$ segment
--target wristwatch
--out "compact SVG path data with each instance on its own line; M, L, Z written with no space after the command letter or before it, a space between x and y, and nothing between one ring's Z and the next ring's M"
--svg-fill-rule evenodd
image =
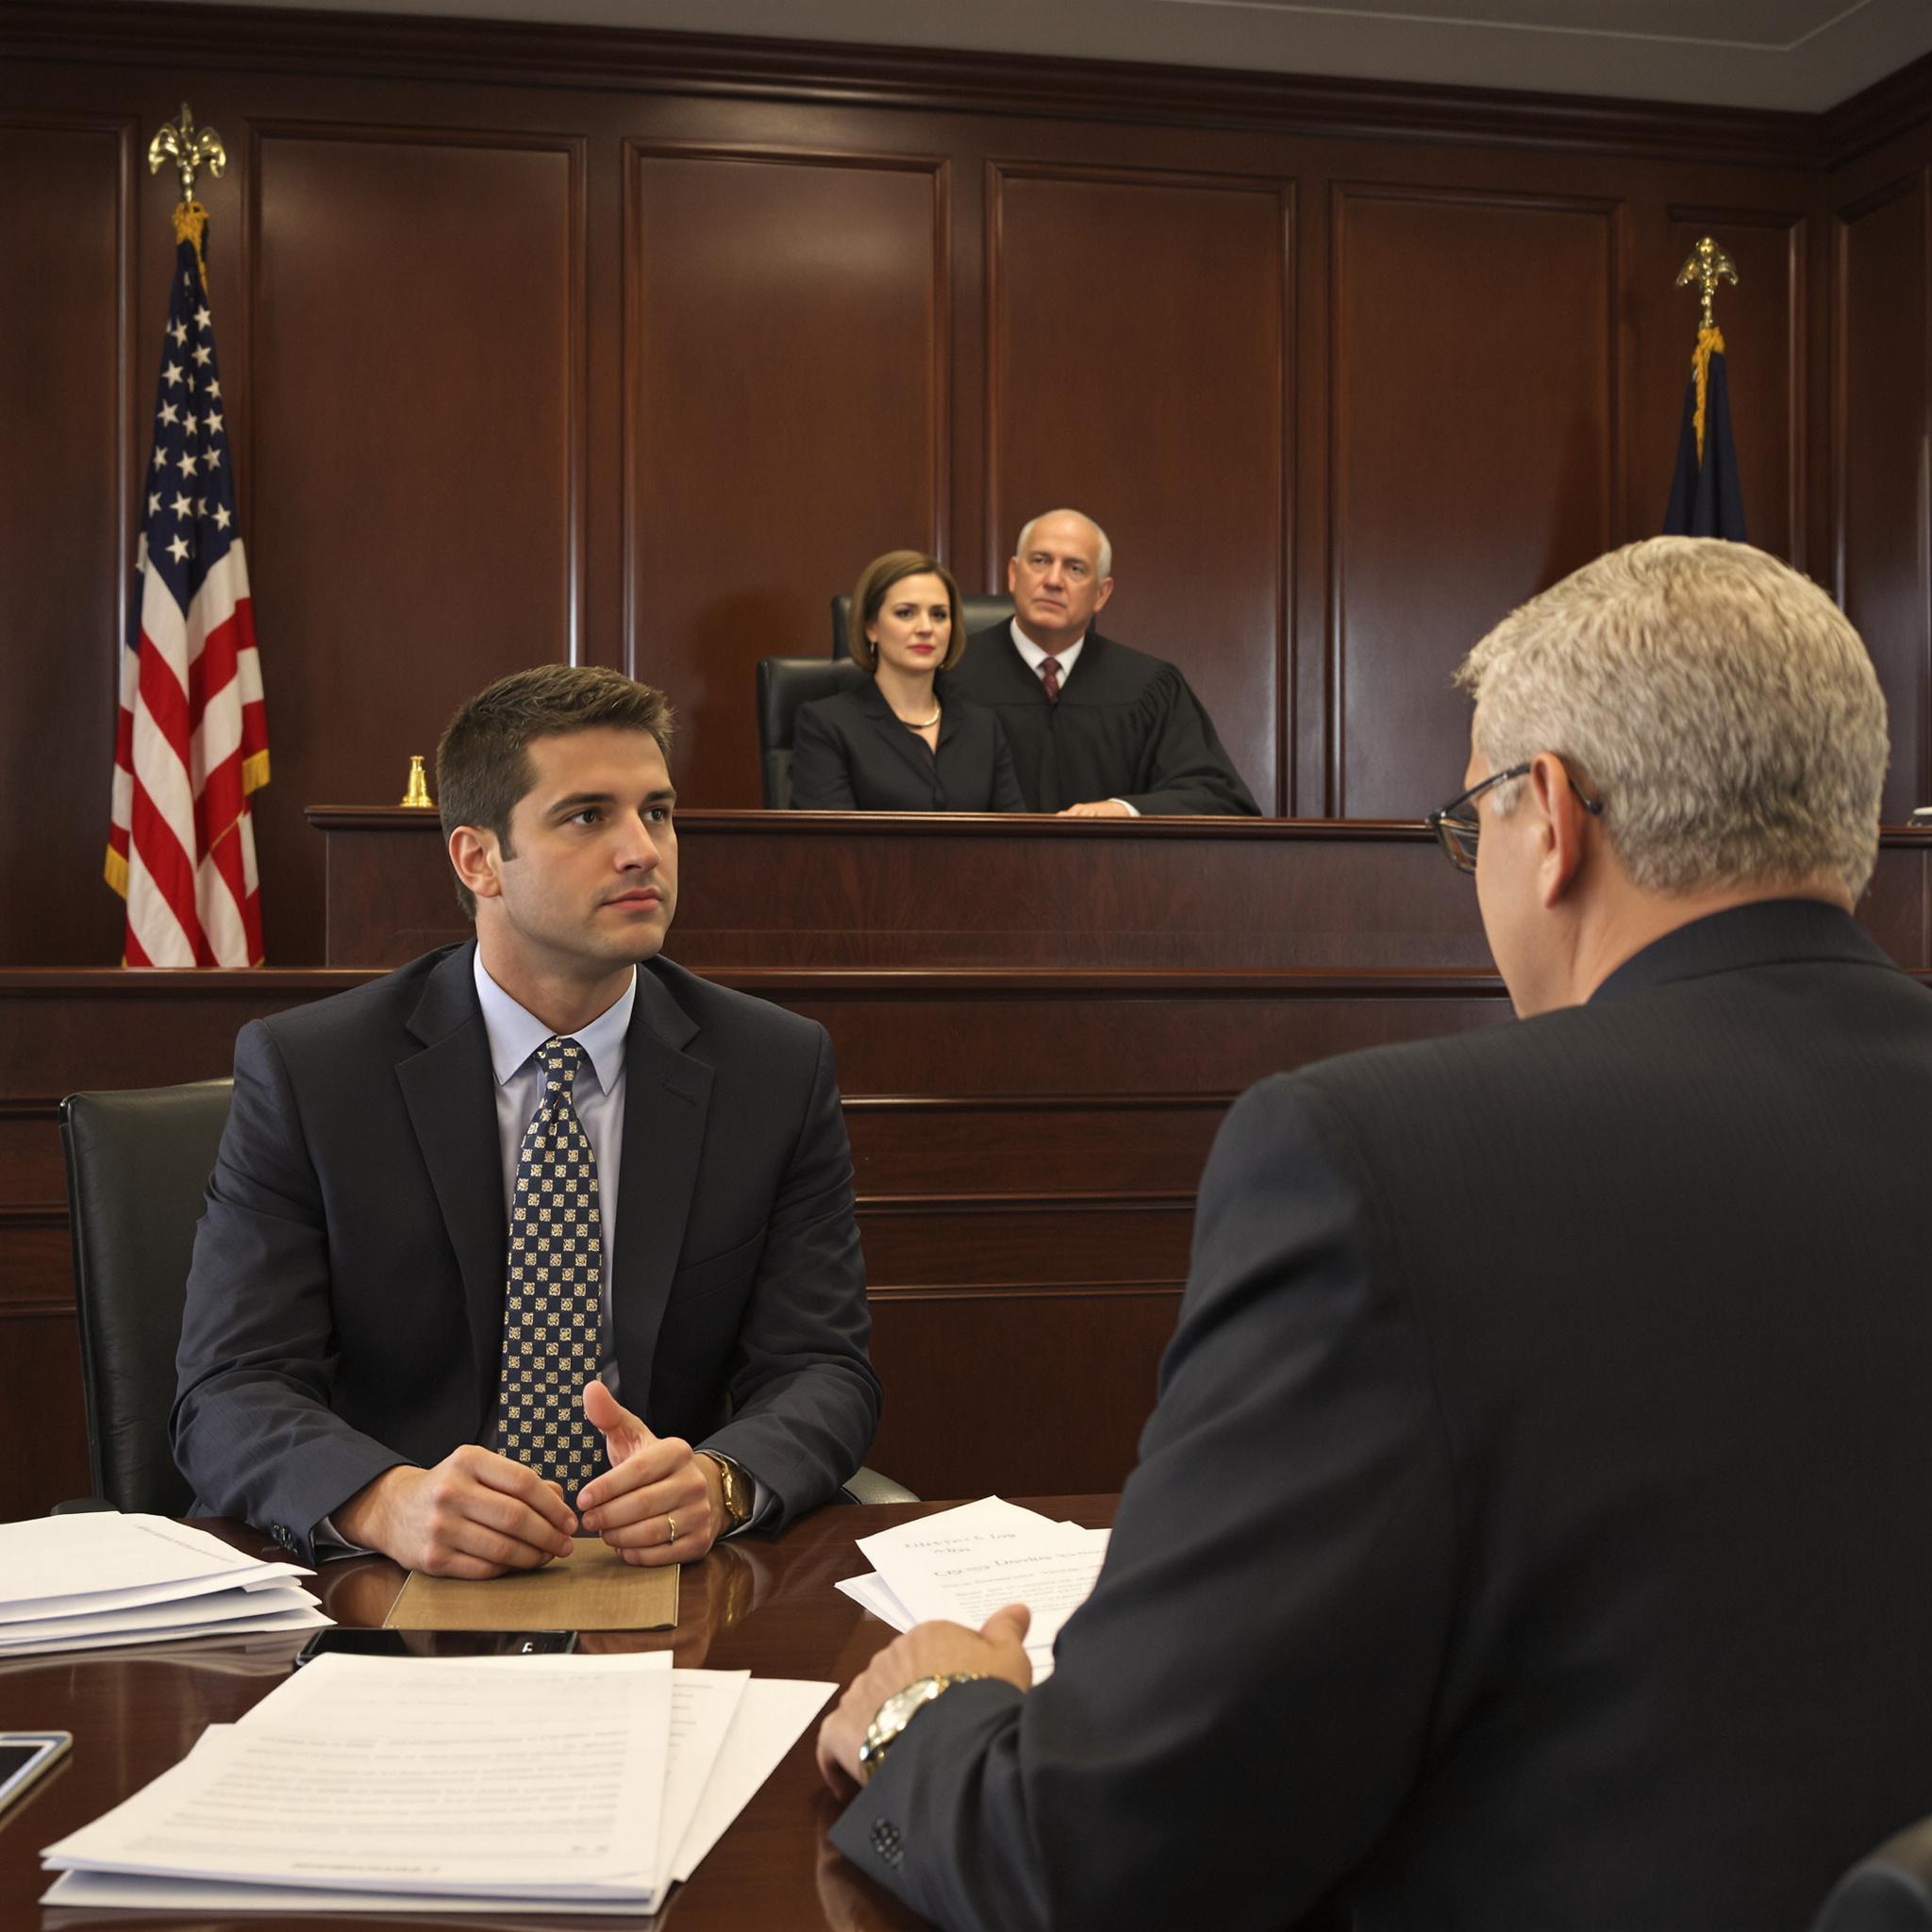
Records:
M739 1465L717 1451L708 1449L699 1451L717 1465L721 1477L721 1496L730 1530L740 1529L748 1522L753 1512L755 1491L753 1484Z
M868 1783L887 1753L915 1715L955 1685L979 1679L983 1674L974 1672L955 1672L924 1676L887 1698L875 1713L858 1754L859 1783Z

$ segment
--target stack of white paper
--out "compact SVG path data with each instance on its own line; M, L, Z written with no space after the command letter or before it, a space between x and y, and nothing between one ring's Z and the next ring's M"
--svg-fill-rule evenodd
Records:
M294 1579L313 1573L292 1562L260 1562L203 1531L154 1516L92 1512L0 1524L0 1661L52 1652L147 1644L176 1639L302 1630L330 1624Z
M258 1912L459 1910L486 1904L549 1912L651 1912L690 1874L799 1737L835 1686L749 1678L749 1674L674 1670L668 1652L608 1656L473 1659L319 1657L231 1725L210 1725L185 1759L105 1816L43 1851L43 1865L60 1874L44 1896L47 1904Z
M1109 1531L1058 1522L994 1496L859 1539L857 1546L874 1566L874 1573L839 1582L838 1589L901 1632L924 1620L945 1619L977 1629L992 1612L1011 1603L1024 1603L1033 1613L1025 1644L1036 1681L1051 1673L1053 1642L1066 1621L1091 1592L1104 1561Z

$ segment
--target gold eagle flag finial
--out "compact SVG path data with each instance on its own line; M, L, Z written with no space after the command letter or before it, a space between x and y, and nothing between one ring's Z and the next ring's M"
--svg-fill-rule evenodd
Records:
M182 203L193 204L195 175L205 165L217 179L224 174L227 159L225 147L213 128L195 129L191 106L183 102L178 124L164 125L152 139L147 152L150 174L158 173L166 159L173 158L179 174Z
M1693 379L1695 387L1694 427L1698 462L1703 462L1709 364L1712 354L1724 352L1724 340L1714 320L1713 302L1716 288L1722 280L1737 286L1740 278L1734 262L1709 235L1700 238L1675 278L1678 288L1696 282L1701 291L1702 308L1697 342L1693 357Z
M1715 331L1713 302L1716 288L1722 280L1736 286L1740 281L1735 263L1709 235L1699 240L1676 276L1676 286L1684 287L1695 282L1700 288L1702 303L1700 332Z

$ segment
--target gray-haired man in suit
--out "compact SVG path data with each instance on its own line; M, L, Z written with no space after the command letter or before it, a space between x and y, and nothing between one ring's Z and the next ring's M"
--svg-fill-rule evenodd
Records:
M1862 643L1822 591L1745 545L1665 538L1606 556L1512 615L1472 652L1461 676L1475 702L1465 791L1436 816L1448 855L1474 874L1487 932L1522 1023L1331 1060L1253 1089L1224 1122L1201 1187L1191 1282L1098 1588L1059 1638L1053 1677L1030 1690L1019 1607L973 1631L927 1624L887 1645L822 1727L820 1761L839 1790L876 1765L832 1833L849 1858L944 1927L1290 1926L1328 1901L1360 1928L1763 1927L1807 1924L1841 1867L1932 1806L1932 1565L1921 1529L1932 1457L1932 1290L1923 1203L1932 1094L1932 1001L1852 920L1876 856L1885 708Z

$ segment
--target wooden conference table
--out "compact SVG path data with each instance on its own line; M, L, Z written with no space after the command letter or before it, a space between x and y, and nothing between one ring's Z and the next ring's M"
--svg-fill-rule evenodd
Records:
M207 1724L232 1722L283 1680L306 1633L160 1646L141 1655L110 1651L51 1656L0 1667L0 1729L70 1729L75 1740L68 1761L0 1818L0 1924L12 1932L138 1923L216 1932L289 1923L246 1914L88 1912L43 1907L39 1851L124 1799L184 1756ZM823 1507L771 1542L742 1538L683 1570L676 1630L586 1637L586 1647L671 1649L678 1666L750 1670L762 1676L848 1682L893 1633L833 1587L866 1569L854 1540L947 1505ZM877 1932L923 1924L826 1845L824 1834L841 1808L816 1774L813 1724L693 1874L652 1919L478 1912L475 1914L327 1915L300 1922L352 1932L425 1932L434 1925L546 1927L579 1932L603 1924L649 1924L687 1932ZM379 1625L405 1574L387 1559L368 1557L322 1565L308 1584L331 1617L344 1624ZM1034 1500L1043 1512L1095 1527L1112 1523L1114 1496ZM278 1545L236 1524L201 1524L267 1561L285 1557Z

